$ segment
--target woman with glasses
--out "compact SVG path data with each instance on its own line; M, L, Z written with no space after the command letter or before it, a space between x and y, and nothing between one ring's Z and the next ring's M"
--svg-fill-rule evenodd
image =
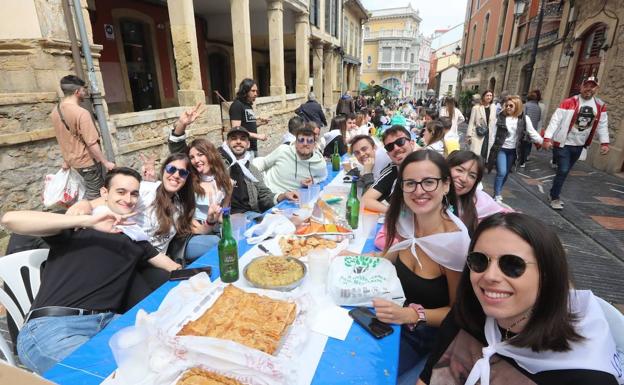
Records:
M508 97L504 103L503 109L497 118L496 129L494 140L487 162L488 173L496 165L497 173L494 186L494 197L497 203L502 203L502 188L517 157L517 152L521 144L521 140L526 133L532 142L542 145L543 139L534 128L530 120L523 112L523 104L519 96L514 95Z
M477 187L482 179L485 167L483 160L480 156L471 151L465 150L452 152L447 158L447 163L450 169L451 175L457 198L457 211L458 215L466 226L470 234L473 234L479 222L486 217L499 212L508 212L508 209L504 208L495 202L492 197Z
M377 316L381 321L402 325L399 364L399 383L414 384L419 372L417 365L429 352L436 338L437 329L454 303L457 287L470 240L466 227L452 212L452 206L457 205L450 172L443 156L432 150L422 150L410 153L401 164L395 188L390 198L390 206L386 215L386 243L383 255L394 263L406 297L405 303L401 306L389 301L378 299L373 300Z
M420 377L419 385L482 384L500 385L519 384L566 384L570 385L601 384L614 385L624 383L623 372L612 334L598 298L586 290L571 290L565 252L559 239L552 228L529 216L517 213L494 215L484 220L476 230L458 288L455 306L440 328L438 340Z

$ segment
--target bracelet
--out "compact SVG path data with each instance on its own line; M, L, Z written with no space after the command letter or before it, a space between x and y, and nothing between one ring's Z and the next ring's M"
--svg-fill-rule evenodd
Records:
M411 303L407 306L412 309L417 313L418 319L416 323L412 323L406 325L410 331L413 331L418 325L422 323L426 323L426 316L425 309L422 305L418 304Z

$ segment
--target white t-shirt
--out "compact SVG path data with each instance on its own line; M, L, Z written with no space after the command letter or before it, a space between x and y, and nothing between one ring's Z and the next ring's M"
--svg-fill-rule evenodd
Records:
M136 207L137 215L132 218L143 230L149 237L149 243L159 251L165 253L169 243L176 233L175 225L171 227L168 234L157 236L155 234L159 227L158 220L153 205L156 196L156 192L161 183L160 181L154 182L142 181L140 184L140 197ZM179 206L179 210L174 215L173 221L178 219L181 209Z
M579 96L579 112L576 121L566 137L565 145L579 146L584 145L591 130L592 126L597 115L597 107L594 98L586 100Z
M518 118L516 117L507 116L505 119L506 129L507 127L508 134L504 142L502 147L508 149L512 149L516 148L517 142L517 134Z

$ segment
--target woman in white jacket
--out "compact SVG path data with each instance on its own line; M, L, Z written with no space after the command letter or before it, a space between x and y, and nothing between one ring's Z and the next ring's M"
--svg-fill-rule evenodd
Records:
M473 106L470 117L466 137L466 143L470 146L470 150L476 154L482 156L486 162L493 141L496 128L496 109L493 103L493 91L487 90L481 94L481 103ZM487 132L483 132L483 129L487 129Z
M457 103L455 99L451 97L447 97L445 100L445 106L440 109L439 116L442 117L447 117L451 119L452 124L450 132L456 134L458 133L458 127L459 123L465 122L465 118L459 109L456 107Z

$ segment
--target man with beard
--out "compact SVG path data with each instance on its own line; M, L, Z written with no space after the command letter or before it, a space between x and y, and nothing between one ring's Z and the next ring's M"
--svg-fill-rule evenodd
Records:
M99 142L100 138L89 111L81 107L80 103L89 95L85 82L77 76L69 75L61 78L60 85L65 96L60 103L56 105L50 115L63 159L62 169L73 168L83 177L86 189L86 199L94 199L100 196L100 190L103 184L102 164L107 170L113 169L116 165L106 159L100 148Z
M365 208L374 211L384 213L388 210L388 206L382 202L388 198L392 192L398 175L398 167L405 158L419 146L411 139L411 135L407 129L400 125L394 125L383 132L382 140L386 151L391 161L381 172L379 178L362 196L362 200Z
M241 81L236 95L236 99L230 107L229 111L231 127L243 126L250 134L250 149L256 157L258 151L257 140L267 141L267 135L257 133L257 127L269 123L269 119L261 118L257 118L253 109L253 105L258 95L258 86L254 80L248 78Z
M253 163L260 171L264 172L265 182L268 187L275 193L284 193L288 191L296 190L303 186L307 186L321 182L327 178L327 169L325 160L319 152L315 150L316 146L316 141L314 131L309 128L305 127L296 132L296 140L294 144L288 145L280 145L275 150L265 157L253 159Z
M265 185L262 174L250 161L251 155L248 151L250 144L250 136L248 131L242 127L233 127L228 133L225 141L219 149L220 154L229 170L230 177L234 182L234 188L232 194L231 205L232 213L244 213L253 212L260 213L265 211L272 207L277 203L285 199L294 200L299 199L296 191L288 191L281 193L274 193Z
M375 180L379 179L382 170L390 163L390 159L384 150L376 147L375 143L370 135L357 135L350 140L351 152L356 158L359 164L347 173L350 175L359 176L357 183L364 193L371 185Z
M590 145L596 132L600 141L600 155L606 155L609 151L609 142L608 121L606 105L602 100L594 97L599 87L597 77L591 76L582 82L579 95L563 100L553 115L545 132L543 145L546 150L553 148L553 157L558 167L550 193L550 204L552 209L563 210L563 203L560 198L562 187L569 172L579 158L583 149Z

